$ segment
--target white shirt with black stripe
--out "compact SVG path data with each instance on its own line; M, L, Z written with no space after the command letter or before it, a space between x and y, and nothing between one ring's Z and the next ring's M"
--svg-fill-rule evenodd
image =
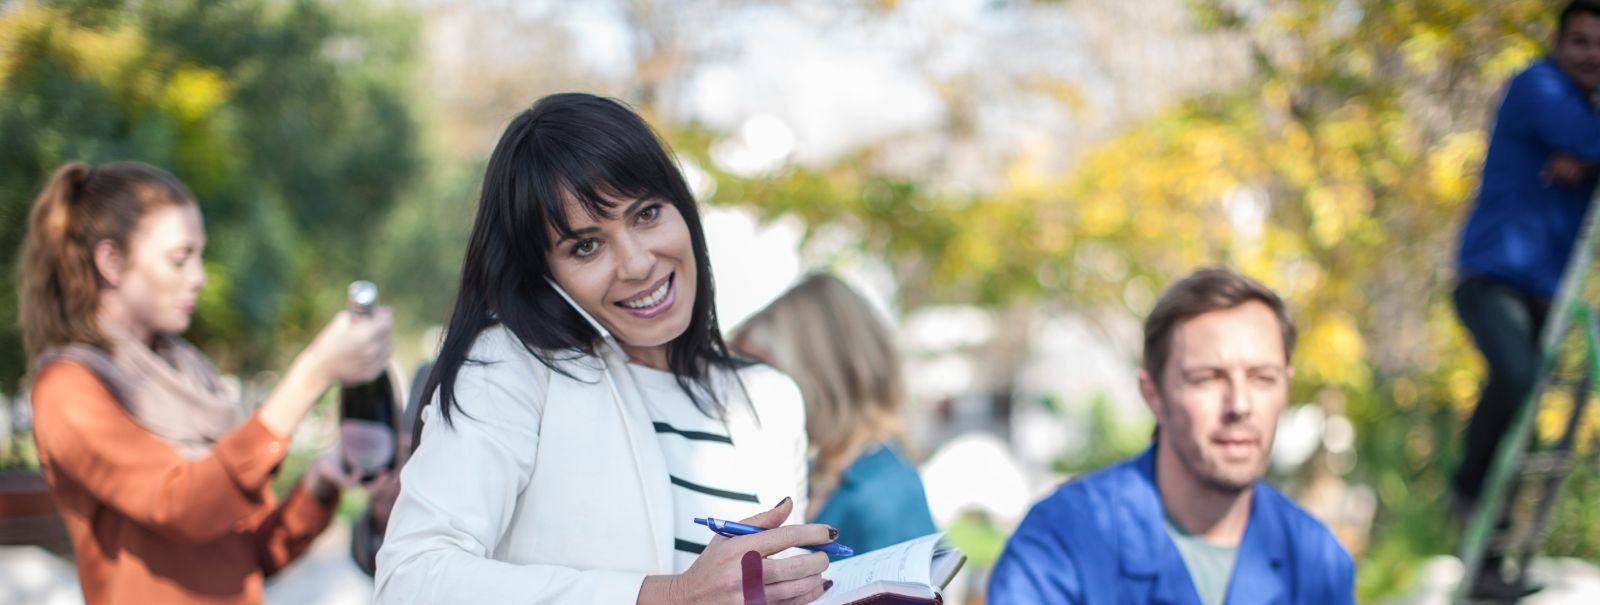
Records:
M672 485L674 509L674 565L678 573L686 571L715 535L706 527L692 522L696 516L738 521L771 507L762 505L757 495L756 482L724 422L702 412L682 389L673 374L637 365L630 365L639 386L644 393ZM745 380L751 400L761 401L763 380ZM725 405L744 405L743 397L724 397ZM739 372L761 371L774 372L770 368L759 366Z

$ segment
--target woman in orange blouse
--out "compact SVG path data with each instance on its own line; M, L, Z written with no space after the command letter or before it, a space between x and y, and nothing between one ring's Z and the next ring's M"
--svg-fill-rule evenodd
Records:
M205 242L198 205L183 183L157 168L131 161L95 166L74 162L58 169L32 206L19 267L19 318L33 373L34 430L42 467L71 533L83 594L89 603L259 603L264 579L298 556L328 524L342 487L351 483L325 455L280 502L269 485L287 450L287 438L321 393L335 383L371 380L388 360L390 319L386 309L365 320L340 312L292 364L273 393L247 418L223 396L212 364L179 336L187 327L206 274L200 261Z

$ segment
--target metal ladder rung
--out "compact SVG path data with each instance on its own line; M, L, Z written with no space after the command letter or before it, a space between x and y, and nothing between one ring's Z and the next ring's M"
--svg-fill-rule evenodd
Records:
M1550 309L1550 315L1540 331L1538 370L1533 389L1513 418L1494 455L1477 506L1465 522L1458 551L1465 571L1451 601L1465 602L1479 570L1490 551L1500 555L1516 554L1519 558L1517 583L1525 581L1525 572L1557 502L1568 472L1576 466L1572 459L1577 431L1600 376L1600 319L1584 299L1583 286L1600 245L1600 199L1600 188L1591 194L1590 207L1585 213L1579 239L1575 242ZM1528 451L1536 439L1538 423L1536 418L1544 393L1571 389L1574 396L1573 411L1559 445L1550 450ZM1532 523L1523 528L1496 528L1503 521L1509 522L1509 507L1522 477L1540 476L1541 493ZM1582 352L1569 349L1562 342L1571 327L1582 332ZM1580 369L1573 376L1563 363L1574 353L1582 357Z
M1566 474L1572 466L1570 452L1539 452L1527 454L1524 459L1519 474L1524 477L1537 477Z

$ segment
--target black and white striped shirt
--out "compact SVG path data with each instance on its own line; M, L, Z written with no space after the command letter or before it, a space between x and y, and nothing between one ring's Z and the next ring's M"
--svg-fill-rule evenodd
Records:
M747 461L740 460L729 430L724 423L701 412L678 384L673 374L633 364L631 369L646 400L672 485L674 542L674 568L680 573L686 570L715 535L707 527L693 523L693 517L708 517L738 521L769 508L759 501L753 478L749 476Z

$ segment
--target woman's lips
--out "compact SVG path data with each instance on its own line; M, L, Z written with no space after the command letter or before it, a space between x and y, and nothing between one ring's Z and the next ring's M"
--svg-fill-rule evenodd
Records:
M670 310L675 302L676 296L676 289L675 274L669 274L664 285L666 289L659 302L652 306L640 308L628 307L618 302L613 304L618 308L627 313L636 317L647 319L659 316ZM645 294L631 298L633 300L643 297L648 298L663 286L657 285Z

